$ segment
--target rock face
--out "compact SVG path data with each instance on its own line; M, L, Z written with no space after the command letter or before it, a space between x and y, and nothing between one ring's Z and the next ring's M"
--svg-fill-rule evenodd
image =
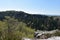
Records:
M36 33L38 34L34 36L35 38L40 39L46 39L52 36L50 35L52 34L42 34Z
M60 40L60 36L53 36L54 33L58 31L60 32L60 30L54 30L52 31L38 31L34 33L34 38L32 39L28 38L24 38L24 40Z
M47 36L43 34L40 36L40 39L47 39Z
M52 31L42 31L38 32L40 31L34 33L34 38L41 39L45 39L55 36L55 33L60 30L54 30Z
M53 37L46 39L36 39L24 38L24 40L60 40L60 37L56 36L57 37Z

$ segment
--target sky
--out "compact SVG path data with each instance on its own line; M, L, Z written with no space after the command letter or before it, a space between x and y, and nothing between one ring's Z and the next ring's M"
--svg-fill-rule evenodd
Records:
M0 11L13 10L19 11L23 11L31 14L37 14L50 15L59 15L60 17L60 0L0 0Z

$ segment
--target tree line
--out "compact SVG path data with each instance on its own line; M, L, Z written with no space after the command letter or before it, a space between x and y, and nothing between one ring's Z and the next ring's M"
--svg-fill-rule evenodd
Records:
M20 21L23 22L29 27L36 30L48 30L48 31L56 29L60 29L60 16L47 16L49 15L45 16L47 15L34 14L29 14L25 12L21 11L4 11L0 12L0 20L4 21L2 20L6 18L4 17L7 16L13 17L19 21L20 23Z

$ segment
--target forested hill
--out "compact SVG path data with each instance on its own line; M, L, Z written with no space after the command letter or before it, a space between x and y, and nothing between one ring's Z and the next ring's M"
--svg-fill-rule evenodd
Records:
M27 26L28 26L34 29L39 30L47 30L60 29L60 16L49 16L43 15L33 14L29 14L22 11L4 11L0 12L0 19L2 22L5 18L6 20L5 16L15 17L14 18L19 20L17 21L21 21L27 24Z

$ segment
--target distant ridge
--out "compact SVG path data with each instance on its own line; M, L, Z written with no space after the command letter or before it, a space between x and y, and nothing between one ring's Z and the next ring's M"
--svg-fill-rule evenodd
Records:
M59 26L60 22L60 16L53 16L45 15L35 14L31 14L21 11L16 11L12 10L10 11L1 11L0 14L0 20L6 19L5 18L5 16L8 16L13 17L19 20L20 21L21 21L27 24L27 26L29 26L34 29L39 30L47 30L60 29L60 24Z

